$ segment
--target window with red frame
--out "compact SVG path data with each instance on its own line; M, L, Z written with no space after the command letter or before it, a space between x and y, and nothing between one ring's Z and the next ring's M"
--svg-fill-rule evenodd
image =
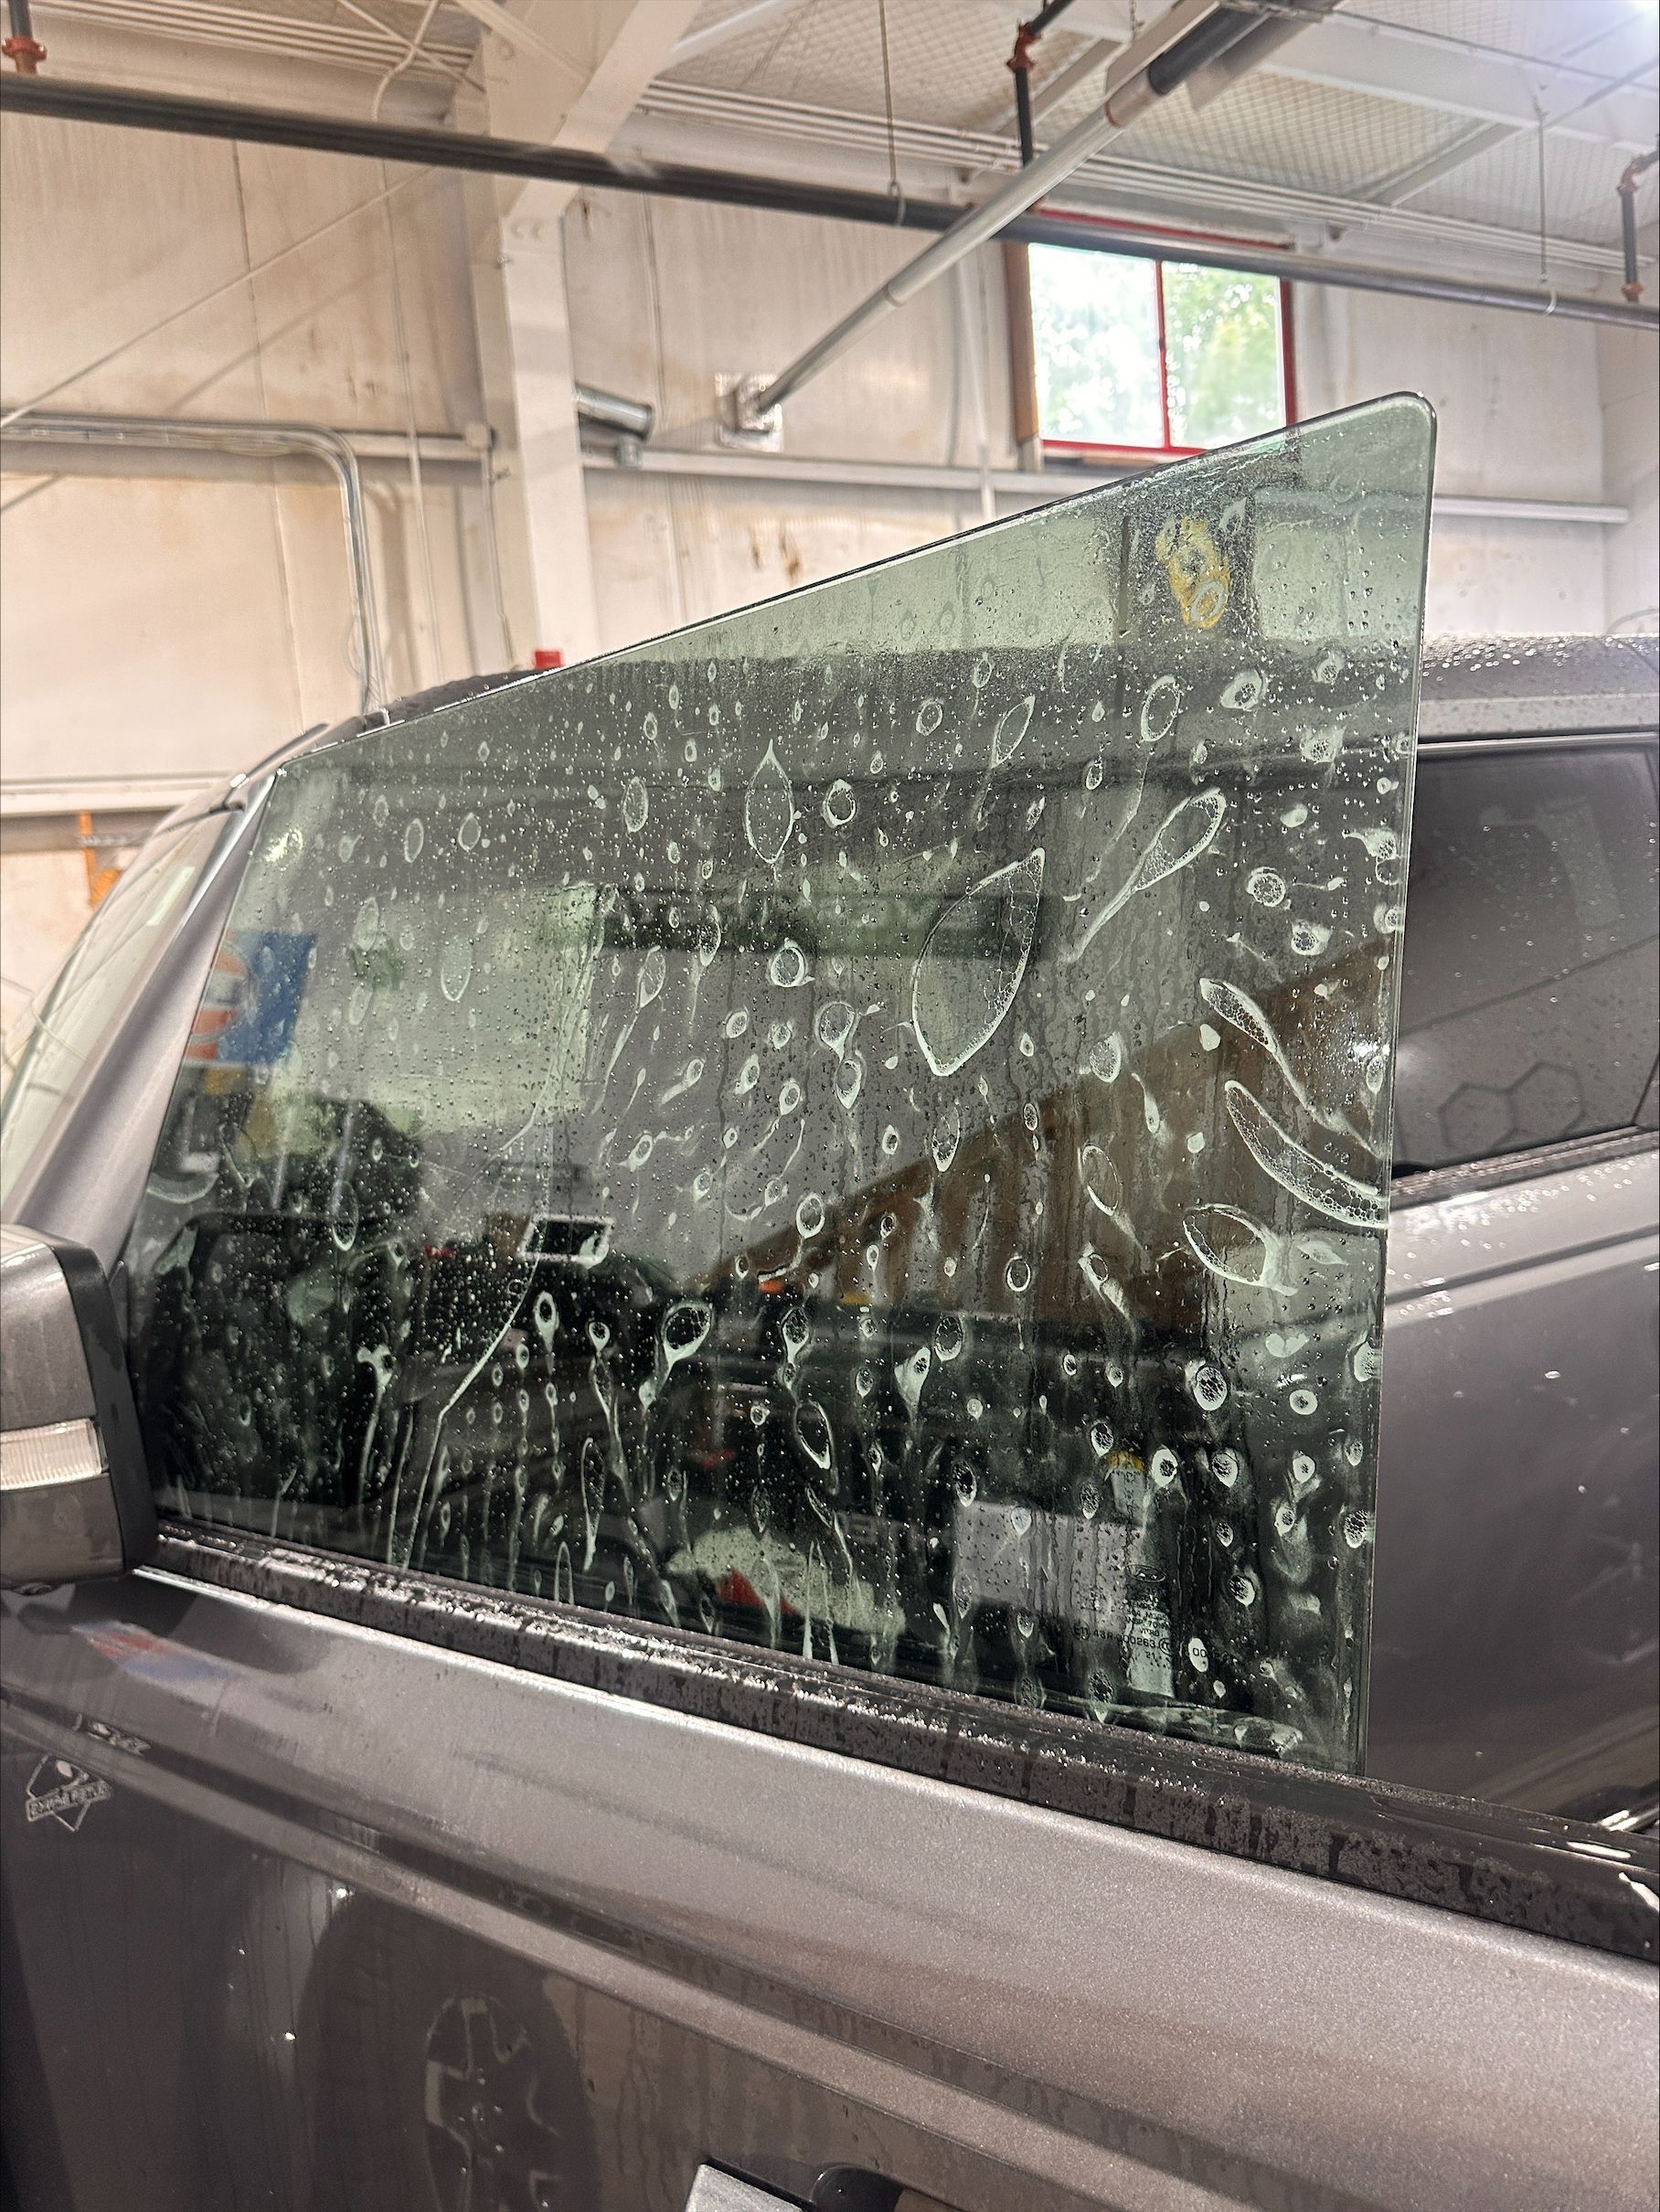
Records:
M1037 391L1043 444L1059 452L1123 452L1170 455L1201 452L1282 427L1293 414L1289 342L1289 287L1278 279L1170 261L1137 260L1057 246L1036 246L1029 257Z

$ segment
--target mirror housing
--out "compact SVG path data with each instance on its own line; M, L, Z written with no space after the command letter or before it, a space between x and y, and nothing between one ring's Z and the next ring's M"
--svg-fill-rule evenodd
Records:
M0 1587L27 1589L121 1574L154 1555L158 1527L112 1290L95 1256L82 1248L26 1228L0 1227Z

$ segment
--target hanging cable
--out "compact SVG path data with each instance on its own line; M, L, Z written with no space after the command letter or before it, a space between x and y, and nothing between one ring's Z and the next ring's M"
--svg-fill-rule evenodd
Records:
M369 113L371 121L378 121L385 94L393 81L409 69L417 58L437 11L440 0L429 0L423 14L402 56L388 69L377 84L370 104Z
M878 8L886 122L889 172L889 195L897 201L903 197L899 176L897 154L897 131L893 94L887 0L878 0Z
M436 174L432 169L421 169L359 202L337 217L143 328L0 416L0 430L6 429L83 379L193 314L249 284L271 269L318 241L366 212Z

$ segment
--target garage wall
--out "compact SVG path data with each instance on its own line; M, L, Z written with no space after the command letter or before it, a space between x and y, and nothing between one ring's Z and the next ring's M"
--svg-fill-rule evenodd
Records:
M36 396L208 292L233 288L72 383L46 405L90 412L309 421L352 429L457 431L482 414L459 180L423 177L244 286L235 277L378 195L403 171L277 150L31 120L4 133L5 233L0 270L0 391L9 408ZM308 724L349 711L357 701L339 492L318 464L180 461L138 452L6 481L4 548L6 782L39 773L93 788L106 775L207 775L244 762ZM476 482L429 481L428 552L422 552L404 470L382 465L367 481L388 679L395 690L468 669L486 572ZM362 111L364 79L54 22L52 64L65 74L150 80L260 101ZM408 381L395 335L394 254L408 344Z
M1302 413L1317 414L1392 390L1415 389L1431 401L1438 413L1437 490L1442 495L1598 504L1616 496L1606 485L1597 325L1326 288L1297 287L1294 294L1299 398ZM1604 526L1594 524L1442 516L1433 524L1428 584L1427 627L1440 633L1602 632L1609 617ZM1645 346L1652 407L1656 348Z
M1660 347L1645 334L1604 328L1598 332L1598 362L1607 497L1629 508L1629 521L1606 534L1605 548L1607 627L1618 632L1653 631L1660 626Z
M153 802L250 760L357 701L338 495L310 464L58 456L5 477L0 502L0 704L4 738L0 918L6 938L0 1022L50 973L86 911L72 809ZM1655 607L1655 346L1625 333L1351 293L1299 290L1295 310L1301 407L1310 414L1402 387L1424 390L1441 410L1440 488L1449 494L1629 505L1625 528L1442 516L1433 534L1429 619L1436 630L1599 630ZM357 161L31 121L5 133L0 399L14 406L373 196L401 175ZM308 420L359 430L462 432L484 416L463 186L436 175L416 181L309 248L95 369L52 403L92 410ZM750 211L602 194L579 197L566 217L567 279L576 367L581 379L654 401L658 448L709 444L717 374L775 368L916 250L916 237ZM978 495L680 478L594 464L585 480L601 640L608 648L929 542L982 519ZM784 452L877 462L1013 465L1000 257L994 249L921 296L790 404ZM503 662L503 632L476 472L429 468L423 548L403 464L381 461L365 467L388 681L398 690ZM358 74L93 29L78 20L53 23L53 68L77 74L360 114L368 80ZM14 834L27 786L55 787L57 862L37 797L26 839ZM389 279L394 248L401 281L408 390ZM438 90L399 87L406 113L435 107Z
M703 446L712 441L717 377L777 370L919 250L915 235L706 205L606 194L583 196L566 217L567 268L575 364L581 381L652 401L660 415L654 447ZM603 643L610 647L909 549L981 519L974 495L814 489L793 481L771 486L594 470L589 477L590 523ZM994 250L977 254L801 392L784 409L779 452L835 459L977 466L983 437L990 467L1014 466L1000 258Z

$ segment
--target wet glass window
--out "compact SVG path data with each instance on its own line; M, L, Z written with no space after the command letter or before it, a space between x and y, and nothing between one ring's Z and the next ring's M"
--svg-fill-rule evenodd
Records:
M1428 410L1402 399L1078 501L291 762L278 775L130 1245L135 1378L163 1507L416 1570L884 1674L1346 1767L1357 1762L1367 1621L1391 1080L1431 450Z
M1654 1074L1660 1015L1660 878L1657 869L1655 750L1651 742L1552 745L1534 742L1422 752L1413 822L1397 1081L1395 1152L1398 1173L1473 1161L1633 1125Z

